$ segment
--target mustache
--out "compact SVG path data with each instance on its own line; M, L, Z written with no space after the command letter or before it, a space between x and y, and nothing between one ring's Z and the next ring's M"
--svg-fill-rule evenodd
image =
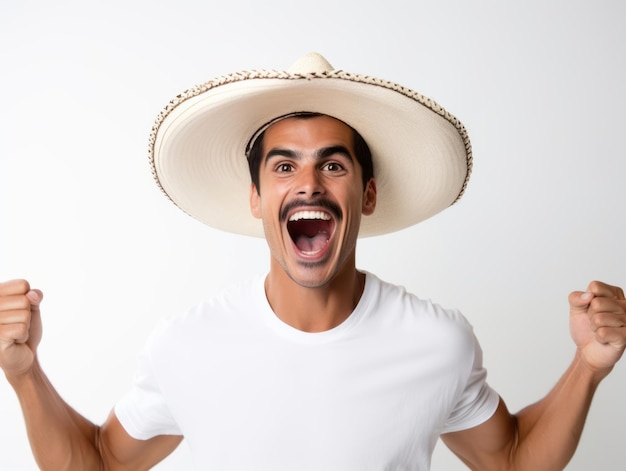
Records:
M341 208L333 202L323 198L315 200L303 200L299 199L288 202L281 210L279 216L280 222L286 222L291 211L297 208L310 207L322 208L327 210L338 220L342 219L343 215Z

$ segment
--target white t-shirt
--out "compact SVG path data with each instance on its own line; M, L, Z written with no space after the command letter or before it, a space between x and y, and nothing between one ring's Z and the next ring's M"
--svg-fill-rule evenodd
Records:
M180 316L165 320L152 336L140 358L134 388L115 406L116 415L130 435L141 440L163 434L184 435L198 470L342 471L429 470L432 451L440 434L477 426L492 416L498 404L498 395L485 383L486 373L482 366L482 354L471 327L459 312L446 309L417 297L368 273L363 296L351 316L339 326L321 333L307 333L293 328L276 317L266 300L262 278L238 286Z

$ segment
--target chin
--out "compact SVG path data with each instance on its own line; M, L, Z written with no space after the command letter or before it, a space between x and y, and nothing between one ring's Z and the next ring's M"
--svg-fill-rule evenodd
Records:
M330 275L322 276L299 276L296 274L287 272L287 274L292 281L298 285L305 288L320 288L325 286L331 283L335 276Z

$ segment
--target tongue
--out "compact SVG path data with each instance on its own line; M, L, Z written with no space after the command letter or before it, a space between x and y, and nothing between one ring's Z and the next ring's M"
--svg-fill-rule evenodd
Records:
M328 234L321 232L311 237L304 235L299 235L295 241L296 245L300 251L305 252L316 252L320 250L324 247L328 240Z

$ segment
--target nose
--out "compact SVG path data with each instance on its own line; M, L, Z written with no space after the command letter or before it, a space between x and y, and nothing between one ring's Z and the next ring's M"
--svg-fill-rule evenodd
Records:
M296 191L298 195L310 197L318 196L324 193L325 191L319 170L316 166L307 166L301 168L298 173L298 177L296 185Z

